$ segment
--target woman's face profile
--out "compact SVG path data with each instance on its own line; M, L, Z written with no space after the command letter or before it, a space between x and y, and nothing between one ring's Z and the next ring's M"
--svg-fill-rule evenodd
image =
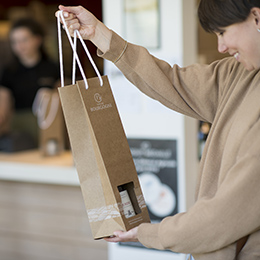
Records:
M28 58L33 56L40 53L40 46L42 42L42 40L40 36L33 35L29 29L25 27L21 27L14 29L10 34L11 47L15 55L20 59Z
M253 8L247 20L243 22L234 24L223 28L221 31L216 33L218 40L218 51L221 53L228 53L232 56L239 62L249 71L260 69L260 33L258 30L260 25L258 21L260 16L260 8Z

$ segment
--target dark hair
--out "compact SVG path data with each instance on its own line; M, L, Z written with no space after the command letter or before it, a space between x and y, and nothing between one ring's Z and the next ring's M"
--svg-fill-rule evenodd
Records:
M205 31L210 32L217 32L221 31L221 28L226 27L233 24L242 22L246 20L250 14L250 10L254 7L260 7L260 0L201 0L199 5L198 12L199 20L201 25Z
M40 36L44 41L45 33L45 32L41 24L35 20L31 18L22 18L18 20L17 20L11 25L10 32L11 33L15 30L19 28L26 28L35 36ZM43 42L42 43L40 47L40 51L42 56L42 58L46 59L47 57L47 55L44 49Z

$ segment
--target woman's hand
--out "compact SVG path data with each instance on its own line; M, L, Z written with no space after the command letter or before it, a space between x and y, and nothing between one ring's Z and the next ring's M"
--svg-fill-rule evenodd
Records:
M70 33L73 37L74 30L78 30L81 35L83 39L92 41L102 52L106 52L109 48L110 40L111 40L112 32L90 12L81 6L64 6L60 5L59 8L63 13L64 17ZM55 15L58 16L58 10Z
M68 6L66 7L61 5L60 4L59 9L63 11L63 15L66 21L66 23L71 34L73 37L73 34L74 30L78 30L80 33L83 39L90 40L95 37L95 32L97 25L99 21L95 16L84 8L80 6ZM57 10L56 15L57 17L58 13L57 15Z
M122 231L115 231L113 237L105 238L103 239L106 240L108 242L138 242L137 236L138 228L139 227L136 227L126 232Z

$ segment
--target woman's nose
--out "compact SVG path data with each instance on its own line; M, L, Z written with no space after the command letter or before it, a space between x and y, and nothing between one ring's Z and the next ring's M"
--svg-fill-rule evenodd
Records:
M218 40L218 51L221 53L226 53L228 49L223 40L219 37Z

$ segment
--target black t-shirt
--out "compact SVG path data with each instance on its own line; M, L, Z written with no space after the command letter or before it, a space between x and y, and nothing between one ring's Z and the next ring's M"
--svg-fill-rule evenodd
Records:
M0 85L1 85L11 90L15 101L15 109L24 109L28 108L31 109L35 96L37 92L40 88L53 88L55 83L59 78L59 70L57 65L53 62L49 60L43 59L37 64L33 67L28 68L18 62L6 67L3 71L2 77L0 81Z

